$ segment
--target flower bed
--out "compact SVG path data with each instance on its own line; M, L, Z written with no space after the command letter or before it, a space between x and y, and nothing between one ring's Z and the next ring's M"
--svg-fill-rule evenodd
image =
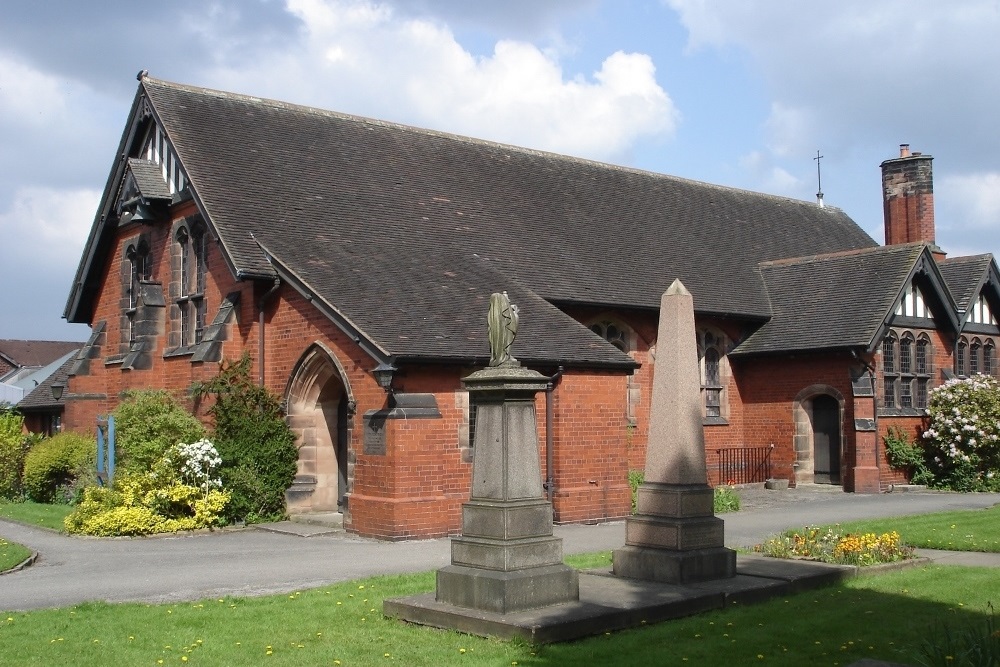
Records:
M806 528L799 530L790 530L753 547L754 552L767 556L781 558L801 558L830 563L859 566L870 566L912 559L915 555L914 548L902 542L898 533L894 531L885 533L842 534L834 528Z

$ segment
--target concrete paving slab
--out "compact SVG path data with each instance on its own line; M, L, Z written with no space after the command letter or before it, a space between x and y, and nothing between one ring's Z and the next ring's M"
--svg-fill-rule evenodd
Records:
M813 561L773 558L762 556L741 554L737 561L737 574L787 582L793 592L814 588L818 586L836 583L856 576L858 568L854 566L822 563Z
M255 525L255 528L262 531L304 537L309 537L344 533L344 529L333 526L322 524L315 524L296 521L282 521L272 523Z
M414 623L457 630L466 633L507 639L517 637L533 643L546 643L570 640L696 614L738 603L751 603L836 582L856 575L856 568L812 562L793 562L781 568L762 561L774 561L761 557L740 555L736 564L739 573L741 559L749 560L745 570L754 574L739 574L735 577L685 585L668 584L616 577L607 569L580 572L580 601L501 615L437 602L433 593L384 601L383 611L385 615Z

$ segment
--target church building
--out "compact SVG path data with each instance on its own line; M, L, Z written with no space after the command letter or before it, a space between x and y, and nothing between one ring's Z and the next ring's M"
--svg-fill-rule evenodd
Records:
M882 164L886 244L880 245L838 208L243 95L181 85L142 75L63 314L70 322L89 323L93 333L70 367L63 399L65 428L92 432L97 417L114 409L123 390L154 387L185 395L192 383L216 375L219 361L250 353L258 381L281 397L299 448L298 474L286 495L289 513L342 512L348 531L393 540L457 533L470 486L476 410L460 380L489 361L486 313L491 293L506 291L521 321L512 352L522 364L551 378L537 398L541 467L557 522L616 520L630 513L629 471L644 468L660 296L679 277L694 297L710 483L750 483L772 478L799 484L834 484L852 492L877 493L906 478L886 462L882 438L893 425L917 435L930 390L948 377L998 371L1000 274L992 255L950 258L935 244L931 157L907 149Z

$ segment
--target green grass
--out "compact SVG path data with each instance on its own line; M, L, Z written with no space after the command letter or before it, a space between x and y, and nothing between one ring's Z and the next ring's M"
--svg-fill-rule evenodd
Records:
M930 566L856 579L838 586L658 624L569 643L536 647L410 625L381 616L382 599L433 590L434 574L377 577L284 595L247 599L230 597L164 605L90 603L69 608L0 614L0 665L341 665L446 665L534 667L587 664L672 665L846 665L865 657L916 664L918 646L943 620L960 626L988 617L988 604L1000 602L1000 577L992 569ZM607 562L607 553L576 560L585 564Z
M72 506L55 504L42 504L29 501L22 502L0 502L0 517L10 519L59 531L64 531L63 519L73 510Z
M7 541L0 537L0 573L7 571L20 564L31 555L31 551L21 545Z
M870 532L881 533L896 530L904 542L915 547L959 551L1000 552L1000 504L988 509L954 511L904 517L853 522L839 524L841 532Z

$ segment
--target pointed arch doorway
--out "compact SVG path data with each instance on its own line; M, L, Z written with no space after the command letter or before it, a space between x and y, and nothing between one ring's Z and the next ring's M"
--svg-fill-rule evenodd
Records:
M833 386L816 384L803 389L793 401L795 468L796 484L823 484L840 485L842 481L841 471L843 432L842 427L845 401L842 395Z
M351 486L352 478L349 462L349 441L355 402L342 366L333 354L322 344L316 343L304 353L292 374L286 393L287 413L290 427L295 434L299 454L297 474L292 486L286 493L287 508L290 514L325 512L342 512Z
M841 484L841 463L840 405L836 399L828 395L820 395L812 399L812 422L814 457L814 482L820 484Z

